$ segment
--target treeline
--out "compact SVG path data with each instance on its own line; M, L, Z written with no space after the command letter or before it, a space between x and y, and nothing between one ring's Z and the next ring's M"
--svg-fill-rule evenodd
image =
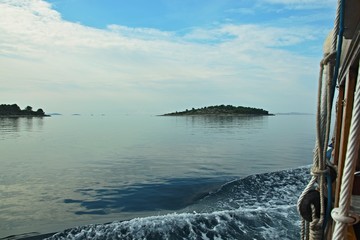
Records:
M34 112L31 106L27 106L26 108L22 110L17 104L1 104L0 107L0 116L47 116L43 110L41 108L35 111Z
M268 111L261 109L248 107L227 105L219 105L217 106L210 106L196 109L194 108L179 112L175 112L163 114L163 116L172 116L193 115L271 115Z

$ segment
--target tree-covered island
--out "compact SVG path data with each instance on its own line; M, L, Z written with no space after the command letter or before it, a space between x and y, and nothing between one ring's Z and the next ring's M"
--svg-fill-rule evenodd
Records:
M196 109L194 108L190 109L192 110L186 109L185 111L168 113L159 116L180 116L199 115L272 115L274 114L269 114L269 112L265 110L256 108L246 107L240 106L236 107L231 105L220 105L216 106L210 106Z
M26 108L22 110L17 104L1 104L0 107L0 117L45 117L50 115L46 115L44 111L41 108L34 112L31 106L27 106Z

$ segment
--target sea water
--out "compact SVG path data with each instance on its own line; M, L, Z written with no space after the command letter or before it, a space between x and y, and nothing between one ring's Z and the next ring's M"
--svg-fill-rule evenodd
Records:
M53 232L59 232L49 239L246 239L297 239L299 235L299 218L295 208L297 198L308 180L315 138L315 115L241 116L212 116L165 117L140 115L130 116L84 116L54 116L47 118L0 118L0 237L23 234L32 235Z

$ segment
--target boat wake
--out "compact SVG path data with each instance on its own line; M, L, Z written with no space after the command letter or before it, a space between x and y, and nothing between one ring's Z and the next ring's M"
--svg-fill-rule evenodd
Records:
M49 240L64 239L161 239L286 239L299 239L299 217L295 207L299 195L308 182L309 176L309 166L299 168L270 173L253 175L242 179L230 182L222 186L218 191L211 193L189 206L178 212L160 216L153 216L133 219L128 221L115 222L107 224L90 225L72 228L56 234L48 238Z

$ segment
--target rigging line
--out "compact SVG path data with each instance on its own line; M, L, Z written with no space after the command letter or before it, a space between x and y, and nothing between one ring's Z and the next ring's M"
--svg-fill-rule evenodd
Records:
M347 147L345 163L341 185L340 198L339 203L339 207L333 210L331 214L336 223L335 225L333 239L334 240L342 239L344 235L347 226L347 222L352 219L355 221L359 220L355 217L350 215L349 212L354 174L359 151L358 150L360 139L359 140L360 132L360 67L358 72L355 95L353 110L350 129L349 142Z
M335 70L333 78L331 84L331 92L330 96L331 100L331 104L333 102L335 89L336 85L336 81L338 77L339 73L341 57L341 52L343 40L344 30L344 16L345 0L339 0L339 3L337 15L338 26L334 26L339 32L335 36L335 32L334 35L333 44L337 45L336 44L336 41L337 37L339 38L336 55Z

